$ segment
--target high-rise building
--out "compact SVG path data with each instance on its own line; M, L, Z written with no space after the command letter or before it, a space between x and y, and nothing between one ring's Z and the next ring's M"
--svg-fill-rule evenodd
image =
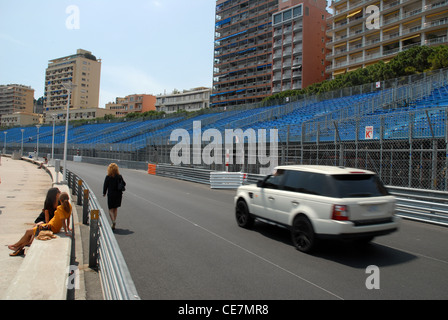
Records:
M17 84L10 84L8 85L0 85L0 117L7 115L11 115L18 112L33 113L34 101L34 91L31 87Z
M211 98L211 106L222 106L246 104L257 102L272 94L287 90L304 88L309 85L326 79L325 69L327 64L325 57L327 52L325 45L327 38L326 31L327 21L326 0L254 0L250 1L238 0L217 0L215 32L215 50L213 92Z
M98 108L99 104L100 79L101 67L101 60L97 59L91 52L82 49L78 49L76 54L51 60L49 62L45 78L44 113L53 113L59 110L66 110L68 99L68 90L64 88L63 83L72 82L74 86L71 93L70 109L87 109Z
M326 19L329 14L326 10L326 0L281 0L279 4L279 11L273 15L273 42L272 93L276 93L287 90L302 89L314 83L322 81L326 79L325 69L327 64L326 59L326 42L327 38L326 33L326 27L327 23Z
M259 101L271 94L272 58L272 16L278 9L279 0L216 0L216 12L213 90L211 101L211 106L221 106L247 104Z
M331 6L333 13L327 20L329 27L327 34L331 38L326 47L331 51L326 58L332 63L327 69L328 73L334 76L376 63L380 60L387 62L400 52L414 46L448 44L448 2L441 0L334 0Z

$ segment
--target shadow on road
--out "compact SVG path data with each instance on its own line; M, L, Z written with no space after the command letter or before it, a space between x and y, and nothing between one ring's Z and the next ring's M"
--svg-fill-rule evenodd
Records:
M411 254L400 250L376 243L374 240L368 244L360 244L353 241L326 240L320 242L319 247L312 254L312 256L336 262L354 268L365 269L367 265L374 265L381 267L401 264L409 262L417 258L417 256ZM291 246L293 247L289 230L279 227L261 222L257 222L253 228L253 232L258 232L264 236ZM305 254L297 251L298 256Z
M124 229L116 228L113 232L115 233L113 234L120 235L129 235L134 233L134 232L128 229Z

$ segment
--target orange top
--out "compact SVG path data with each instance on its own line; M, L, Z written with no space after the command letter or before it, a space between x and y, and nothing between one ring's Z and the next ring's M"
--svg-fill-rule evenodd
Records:
M71 217L72 207L70 203L70 211L68 212L65 211L62 205L59 205L56 210L54 216L49 222L48 224L51 228L51 230L54 234L59 233L63 225L63 221Z

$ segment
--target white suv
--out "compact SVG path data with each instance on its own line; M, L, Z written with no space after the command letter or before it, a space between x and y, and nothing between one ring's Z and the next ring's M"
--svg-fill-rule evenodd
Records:
M370 171L342 167L320 166L278 166L273 175L269 175L263 180L254 185L246 185L238 188L235 198L236 219L239 226L245 228L251 228L255 219L276 224L290 229L294 246L302 252L311 252L316 246L319 239L330 238L355 239L364 242L369 242L376 236L388 234L398 230L399 218L395 216L395 198L389 194L387 190L375 173Z

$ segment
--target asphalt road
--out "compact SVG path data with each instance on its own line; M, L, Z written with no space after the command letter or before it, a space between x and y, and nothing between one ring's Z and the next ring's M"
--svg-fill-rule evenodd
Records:
M291 300L314 299L448 299L448 228L404 220L399 231L391 235L376 238L373 243L365 247L358 247L352 244L335 242L327 243L314 255L306 255L295 250L290 240L289 232L285 229L257 222L253 230L242 229L237 226L234 217L233 190L211 190L209 186L149 175L143 171L120 169L127 185L119 215L115 234L132 276L138 292L142 299L189 300ZM102 197L102 186L106 173L106 166L69 162L68 168L83 178L93 190L107 214L107 199ZM366 269L372 265L379 268L371 272Z

